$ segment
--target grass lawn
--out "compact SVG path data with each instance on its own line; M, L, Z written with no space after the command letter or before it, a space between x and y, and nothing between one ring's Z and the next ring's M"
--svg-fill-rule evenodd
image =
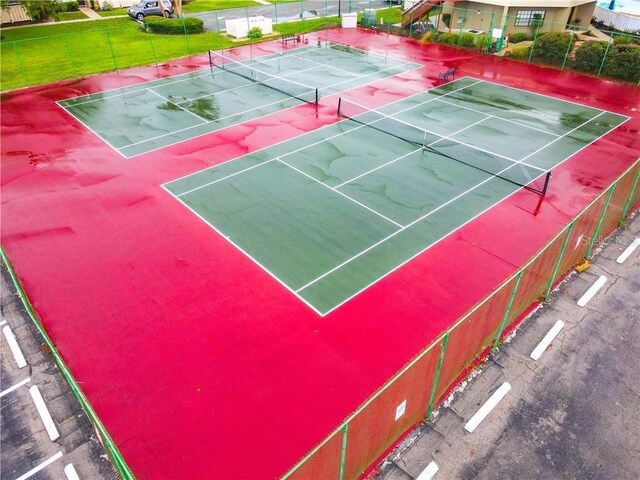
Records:
M273 29L282 34L298 34L307 33L323 29L328 25L330 27L340 25L341 19L337 17L325 17L327 18L322 18L280 23L274 25Z
M75 12L66 12L58 13L54 15L54 20L58 22L60 21L73 20L86 19L88 18L83 12L79 11Z
M138 23L126 18L114 18L98 21L79 22L66 24L53 24L5 30L0 45L0 89L4 90L45 83L136 66L202 53L210 49L221 49L257 42L261 40L236 42L217 32L209 32L186 36L159 35L140 32ZM324 18L283 23L276 26L278 33L305 33L339 24L340 20L336 17Z
M380 23L381 19L384 24L393 24L400 23L402 19L402 11L400 7L392 7L381 9L376 11L376 15L377 23ZM358 13L358 22L360 23L362 19L362 13Z
M241 7L252 6L258 6L259 3L252 0L195 0L183 5L183 13L192 13L197 12L218 10Z
M125 8L118 8L108 11L101 11L95 12L102 17L107 17L123 15L127 16L127 9Z

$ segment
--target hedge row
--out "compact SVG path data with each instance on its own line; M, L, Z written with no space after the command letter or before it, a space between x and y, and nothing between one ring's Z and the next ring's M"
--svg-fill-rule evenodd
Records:
M576 49L574 66L576 69L584 72L597 74L602 67L601 73L605 76L624 80L637 82L640 81L640 46L636 45L610 45L606 42L586 42Z
M174 35L194 34L203 33L204 31L204 22L200 19L191 17L185 18L146 17L144 21L144 27L146 31L150 33Z

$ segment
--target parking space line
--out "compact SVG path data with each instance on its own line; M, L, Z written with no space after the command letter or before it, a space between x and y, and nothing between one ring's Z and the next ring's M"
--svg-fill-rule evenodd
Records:
M511 388L510 384L508 382L504 382L471 418L465 425L464 428L471 434L477 427L507 394Z
M79 480L79 477L77 473L73 464L69 464L64 467L64 472L67 479L68 480Z
M60 435L57 429L40 392L37 386L33 386L28 389L34 402L37 410L42 420L51 441L54 441L60 437Z
M45 468L50 464L62 457L63 455L61 451L60 451L39 465L35 467L21 476L15 480L25 480Z
M7 324L7 321L1 321L0 324L0 326L3 326Z
M28 376L27 378L14 385L13 386L8 388L1 392L0 393L0 398L16 390L22 386L30 382L31 379Z
M551 343L560 332L563 328L565 324L562 320L558 320L545 336L535 348L530 355L530 359L531 358L536 361L540 359L543 353L544 353Z
M431 461L427 467L423 470L417 478L416 480L431 480L437 472L438 472L439 468L435 462Z
M584 294L578 301L577 304L579 306L584 307L599 290L603 287L607 280L607 276L601 275L596 281Z
M19 368L24 368L27 364L19 346L11 329L9 326L5 326L2 330L11 351L18 367Z
M616 261L618 264L622 264L635 250L639 245L640 247L640 238L636 238L624 251L617 259Z

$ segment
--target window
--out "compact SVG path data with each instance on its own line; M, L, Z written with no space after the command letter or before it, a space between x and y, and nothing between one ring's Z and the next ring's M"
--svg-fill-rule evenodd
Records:
M529 27L533 25L535 20L540 19L540 26L544 20L546 11L542 10L535 11L533 10L521 10L517 12L515 22L515 26L525 27Z

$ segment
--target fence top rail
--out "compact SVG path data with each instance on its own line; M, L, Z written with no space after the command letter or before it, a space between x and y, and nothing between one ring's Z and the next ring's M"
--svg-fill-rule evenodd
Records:
M476 311L489 301L499 292L518 277L522 272L532 264L556 241L567 232L576 219L586 212L613 188L615 188L617 182L631 171L640 165L640 157L619 175L609 187L601 192L588 204L564 227L550 240L542 247L520 268L497 286L492 292L477 303L454 323L441 334L396 373L378 390L374 393L343 421L322 441L294 465L286 474L280 477L284 480L294 473L302 465L337 434L341 433L344 425L349 423L370 404L385 391L399 378L445 338Z

